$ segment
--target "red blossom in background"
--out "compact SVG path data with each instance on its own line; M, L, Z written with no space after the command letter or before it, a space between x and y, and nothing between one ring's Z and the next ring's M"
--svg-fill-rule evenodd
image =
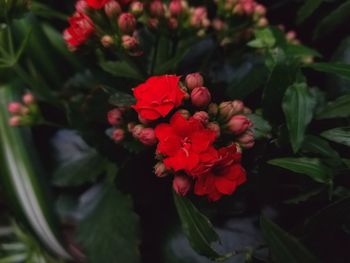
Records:
M180 77L171 75L167 75L163 76L157 76L149 78L146 82L139 85L133 91L135 97L137 101L133 107L143 119L148 120L155 120L161 117L165 117L171 110L181 105L185 95L183 91L179 88L179 81Z
M201 176L196 180L195 185L194 191L196 195L207 195L209 200L216 201L224 195L231 195L235 191L237 186L238 186L246 181L246 174L243 168L240 163L241 155L237 150L237 146L233 143L231 146L220 148L218 151L218 157L214 164L211 168L209 172Z
M69 21L70 27L65 30L63 34L63 36L68 45L73 47L77 47L85 43L91 36L95 32L95 28L93 23L91 19L86 15L84 13L80 13L76 12L72 17L70 17L68 21Z
M87 5L92 8L95 9L101 9L103 7L105 7L103 6L111 0L86 0Z

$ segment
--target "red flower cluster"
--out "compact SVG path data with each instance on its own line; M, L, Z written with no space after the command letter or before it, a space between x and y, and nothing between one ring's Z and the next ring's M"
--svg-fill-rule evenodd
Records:
M104 7L106 3L107 3L111 0L86 0L87 5L92 8L95 9L100 9Z
M147 146L156 145L156 157L159 161L155 166L155 173L159 178L170 174L174 174L173 187L179 195L186 195L194 184L194 193L201 196L206 195L210 201L216 201L224 195L231 195L239 185L245 182L246 178L245 170L241 165L241 148L251 148L254 144L254 134L251 129L252 123L244 114L251 112L241 101L231 101L223 102L218 105L211 102L211 95L209 89L203 86L204 82L202 76L198 73L186 75L185 81L181 81L180 77L168 75L151 77L146 82L141 84L134 89L134 95L136 99L136 104L130 107L138 113L138 123L134 121L128 122L123 118L125 109L113 109L108 114L108 122L116 128L110 134L115 142L121 143L131 137Z

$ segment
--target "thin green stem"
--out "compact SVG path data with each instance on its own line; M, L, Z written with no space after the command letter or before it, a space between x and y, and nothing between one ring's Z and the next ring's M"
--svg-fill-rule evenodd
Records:
M153 50L153 55L151 65L150 71L150 75L153 75L154 73L155 68L157 60L157 56L159 43L159 35L156 35L155 46Z

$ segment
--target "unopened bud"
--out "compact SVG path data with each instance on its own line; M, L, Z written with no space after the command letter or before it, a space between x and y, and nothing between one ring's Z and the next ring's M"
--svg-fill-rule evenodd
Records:
M104 35L101 39L101 44L106 48L107 48L113 45L114 43L114 41L112 37L108 35Z
M124 140L125 135L125 131L122 129L118 128L114 130L112 134L112 137L114 141L118 143Z
M191 93L191 101L194 106L202 109L209 105L209 104L211 101L211 95L209 91L206 87L197 87L193 89Z
M150 4L150 12L152 16L157 17L162 17L164 14L164 8L163 3L159 0L153 0Z
M36 100L32 93L28 92L30 93L25 93L27 94L23 95L22 99L24 103L24 104L29 105L30 105L36 102Z
M122 11L122 10L119 3L117 1L113 0L112 0L105 4L104 9L104 10L106 14L109 18L114 18L118 16Z
M133 1L130 7L130 12L137 17L138 17L143 14L144 8L144 4L142 2L138 1L134 2Z
M126 34L130 34L135 30L136 26L136 20L133 14L129 13L123 13L119 16L118 21L118 25L121 31Z
M185 81L186 85L189 90L192 90L197 87L202 87L204 83L203 78L200 73L192 73L187 75Z

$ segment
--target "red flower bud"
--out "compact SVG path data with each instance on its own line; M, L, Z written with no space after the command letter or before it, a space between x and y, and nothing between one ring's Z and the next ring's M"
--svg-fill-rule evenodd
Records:
M200 73L192 73L187 75L185 81L186 85L189 90L192 90L197 87L202 87L204 83L203 78Z
M207 124L207 128L215 132L216 134L216 138L219 138L221 134L221 130L219 125L217 124L219 123L214 122L210 122Z
M286 39L290 42L296 39L297 35L295 31L288 31L286 35Z
M211 99L211 95L208 89L204 87L197 87L191 91L191 101L194 106L198 108L204 108L210 103Z
M182 4L180 0L172 0L169 5L169 9L170 13L172 16L176 16L180 15L183 10L183 8Z
M13 114L17 114L21 112L22 108L22 104L18 102L10 102L8 105L8 112L12 113Z
M21 120L20 116L14 116L10 118L9 121L9 125L15 127L15 126L19 126L21 124Z
M85 0L88 6L94 9L99 9L103 7L109 0Z
M131 122L127 124L127 130L131 133L132 133L135 126L136 125L135 122Z
M178 21L177 19L172 17L172 19L171 17L168 21L168 25L170 29L174 30L178 28Z
M244 132L249 128L253 125L252 124L251 122L246 116L242 115L234 115L229 121L227 125L229 131L236 135L242 134Z
M114 126L121 125L123 122L123 118L121 110L117 108L114 109L108 112L107 117L109 123Z
M255 143L254 135L253 131L249 130L247 130L247 131L237 138L237 142L239 143L242 148L248 149L253 147Z
M167 171L166 167L163 162L158 162L154 167L154 172L157 177L166 177L164 176L168 175L168 169Z
M133 137L137 139L139 138L141 133L144 128L145 127L141 124L138 124L137 126L136 124L132 130L132 133Z
M154 129L150 128L146 128L142 129L138 138L140 141L142 143L147 146L151 146L157 143L157 138L156 138Z
M200 112L196 112L193 116L194 119L198 120L204 125L208 124L209 120L209 116L207 112L203 111L198 111Z
M120 4L116 1L112 0L105 5L104 10L106 14L109 18L114 18L118 16L122 11Z
M150 3L150 12L152 16L157 17L162 17L164 14L164 8L163 3L159 0L155 0Z
M118 143L122 141L123 141L123 140L125 136L125 131L122 129L118 128L114 130L112 134L112 137L114 141Z
M217 31L221 31L225 28L225 24L221 19L217 18L215 18L212 22L212 27Z
M114 41L112 37L108 35L104 35L101 39L101 44L105 47L107 48L113 45L114 43Z
M179 195L184 196L188 193L190 189L192 184L190 179L188 176L184 175L175 175L174 179L173 180L173 188L175 192Z
M76 2L75 7L76 11L81 13L85 13L86 11L89 7L86 1L84 0L80 0Z
M150 18L147 22L148 26L153 29L156 29L157 28L159 24L159 20L155 18Z
M121 31L126 34L130 34L135 30L136 26L136 20L134 16L130 13L123 13L119 16L118 21L118 25Z
M24 104L28 105L32 104L36 102L36 100L32 93L25 93L27 94L23 95L22 99L24 103Z
M253 2L247 2L243 3L243 9L246 15L251 15L254 11L254 7Z
M264 6L260 4L259 4L255 6L254 12L259 15L262 16L264 16L266 14L266 10L265 6Z
M244 106L243 102L239 100L234 100L236 101L230 101L222 102L219 106L219 112L220 116L222 119L227 121L228 120L234 115L243 112Z
M133 2L130 7L130 12L137 17L141 15L142 15L144 8L144 4L142 2L136 1L137 2Z
M135 50L138 46L139 43L138 42L136 38L128 35L123 35L122 38L122 46L127 50Z

